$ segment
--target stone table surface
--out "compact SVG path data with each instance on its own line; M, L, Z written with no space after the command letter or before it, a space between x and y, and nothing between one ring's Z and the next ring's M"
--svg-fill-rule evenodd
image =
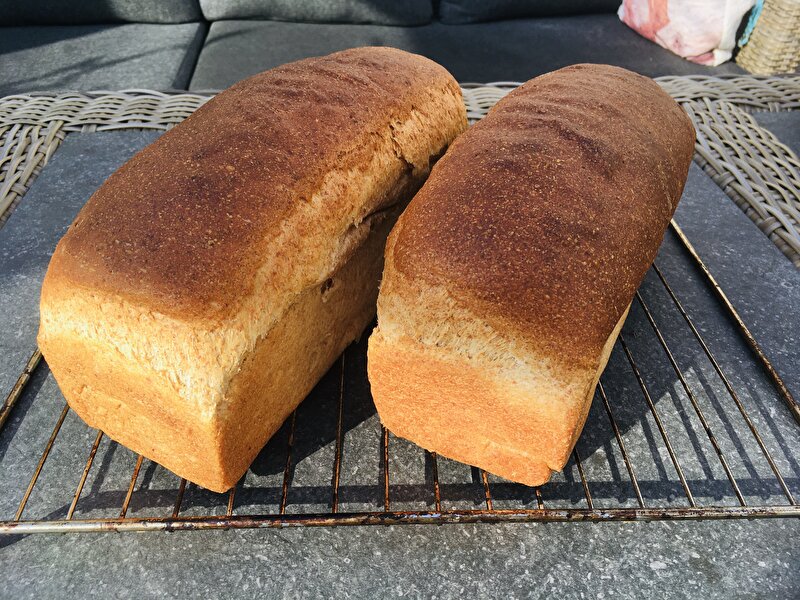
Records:
M630 523L578 523L357 527L155 533L58 534L0 537L0 597L340 597L540 597L557 595L564 598L797 598L800 587L800 519ZM94 189L122 162L158 134L130 131L69 135L0 233L0 308L5 326L0 331L0 393L6 394L34 347L40 282L55 243ZM676 218L733 300L796 396L800 390L800 367L796 358L800 332L800 274L699 168L694 165ZM758 425L765 430L793 495L800 496L800 437L784 408L765 392L763 376L748 362L742 340L712 333L725 324L700 287L693 287L688 278L672 283L696 310L698 325L714 347L724 349L725 367L744 388ZM10 518L63 400L50 374L38 373L0 438L0 519ZM729 500L725 479L713 466L696 424L685 418L686 437L675 440L679 450L695 457L687 471L698 497ZM30 518L63 516L65 507L56 475L79 471L86 455L54 451L51 468L31 498ZM747 497L774 500L780 496L744 442L721 421L721 442L743 461L736 473ZM131 455L110 451L103 479L93 474L87 482L86 516L119 502L120 483L109 464L130 468ZM367 406L346 431L344 481L360 472L364 440L373 438L378 419ZM171 475L151 465L130 509L138 515L165 508L171 500L158 485ZM316 463L330 460L331 438L310 441L297 466L294 482L311 485L330 476ZM608 451L607 436L594 427L596 406L579 444L591 477ZM674 477L662 468L642 490L648 500L681 503L669 490L678 488ZM569 470L549 487L547 502L573 504L582 501L579 486ZM623 404L620 417L626 442L635 450L638 437L653 431L644 416ZM686 403L672 381L651 381L660 407L673 403L679 415L685 415ZM625 332L644 365L652 358L638 330L646 324L640 311L632 311ZM673 236L668 234L658 260L665 272L688 268ZM688 368L713 397L719 391L680 341L675 342L692 362ZM70 415L63 435L91 444L94 434ZM187 514L214 506L215 498L187 489ZM260 483L274 481L276 470L266 459L255 465L247 477ZM422 470L419 452L396 441L397 461ZM663 301L650 274L641 289L649 304L658 309ZM633 384L611 374L606 383L616 396L624 400ZM599 485L596 502L632 502L630 495L611 488L606 496ZM344 500L355 511L375 498L355 495ZM404 502L430 505L409 486ZM331 407L311 397L306 404L323 413ZM439 465L443 478L458 471L458 464ZM780 118L770 115L770 123L780 138ZM512 497L516 488L492 481ZM621 359L615 351L609 371ZM450 490L466 490L454 480ZM473 502L467 494L453 502ZM709 479L720 488L700 485ZM618 473L617 487L627 483Z
M770 598L795 598L799 584L797 550L800 521L773 520L757 522L708 522L684 523L465 525L316 528L311 529L190 532L155 534L107 534L26 539L2 550L4 597L138 598L147 597L379 598L396 597L465 598Z

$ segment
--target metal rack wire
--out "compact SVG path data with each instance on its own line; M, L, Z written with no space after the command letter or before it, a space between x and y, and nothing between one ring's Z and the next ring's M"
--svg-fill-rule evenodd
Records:
M440 482L440 457L426 452L427 471L425 484L431 491L423 509L409 510L396 506L396 496L403 486L393 484L394 446L402 443L381 427L379 437L380 471L375 491L372 510L342 511L342 468L346 415L345 366L353 348L344 353L338 364L338 389L335 393L335 428L330 483L325 490L328 511L303 512L304 503L291 500L294 470L299 460L294 452L299 428L303 426L296 410L287 421L281 484L279 489L252 488L241 482L226 495L215 495L224 514L182 514L188 484L184 478L177 481L172 501L160 516L129 516L129 512L146 458L138 454L121 504L99 517L76 516L76 510L89 498L84 493L86 481L94 466L105 434L97 432L89 449L71 449L88 454L74 490L62 489L63 507L53 518L26 518L29 502L56 443L71 443L58 437L70 409L65 403L44 446L12 519L0 521L0 533L67 532L146 530L180 530L293 526L481 522L588 521L773 517L800 516L800 509L795 498L798 480L785 475L750 411L672 286L663 267L656 264L651 269L695 341L709 361L746 427L736 435L749 434L767 464L783 501L749 503L709 417L657 322L663 318L639 291L634 299L658 341L658 345L699 423L730 488L712 504L699 502L686 473L685 459L669 434L665 410L654 398L626 334L619 336L618 350L634 376L646 408L656 427L660 454L665 454L677 475L684 500L679 506L653 504L644 492L635 464L641 457L633 457L615 413L619 408L601 380L595 401L606 418L624 466L634 506L599 506L591 490L598 485L586 472L587 459L576 446L571 462L584 496L567 507L551 505L546 495L547 485L532 490L496 480L483 471L472 468L472 481L458 487ZM725 312L772 384L776 409L800 426L800 408L783 381L680 227L673 221L671 231L693 263L696 275L715 296L719 309ZM46 369L38 349L28 362L0 411L0 429L6 424L16 404L30 391L26 387L39 369ZM280 491L274 512L251 512L237 505L237 494L271 493ZM473 489L474 508L452 507L447 490L466 487Z
M350 346L313 393L288 419L241 482L226 495L206 492L122 447L81 423L58 394L38 349L30 358L0 409L0 520L0 534L126 530L183 530L223 528L420 523L649 520L800 516L796 498L800 492L800 406L682 230L674 221L668 234L672 255L660 257L645 280L651 288L638 291L628 320L638 319L634 326L624 328L597 390L589 420L564 472L540 488L525 488L419 449L382 428L372 406L364 369L364 343ZM0 206L5 218L68 132L144 128L169 129L208 99L208 94L169 95L140 91L8 97L0 105L0 119L10 165ZM699 99L724 99L743 109L784 110L798 107L797 78L662 78L660 82L684 107ZM699 124L698 163L727 192L730 166L714 136L719 126ZM733 361L728 347L714 352L705 314L676 281L689 277L709 298L703 309L713 312L744 364ZM474 122L517 83L463 85L469 119ZM758 154L751 163L769 171L786 164L784 150L772 144L769 155ZM706 360L701 376L686 367L686 353ZM705 391L702 378L715 379L714 394ZM585 442L603 427L599 446ZM771 188L756 177L753 189ZM307 465L314 463L318 472L309 478ZM321 427L328 432L322 439L313 438ZM681 254L681 268L668 258ZM671 330L681 327L680 345Z

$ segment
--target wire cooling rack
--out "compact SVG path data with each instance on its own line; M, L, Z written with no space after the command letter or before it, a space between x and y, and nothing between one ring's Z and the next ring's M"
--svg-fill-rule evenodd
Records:
M683 231L673 221L658 258L635 297L631 312L599 385L587 424L565 470L539 489L518 485L425 451L389 433L380 424L371 401L366 373L366 337L350 347L267 445L242 480L226 495L200 489L87 427L65 404L39 351L33 353L0 411L0 533L150 530L413 523L645 520L800 516L797 449L800 445L800 407ZM495 99L509 88L500 86Z

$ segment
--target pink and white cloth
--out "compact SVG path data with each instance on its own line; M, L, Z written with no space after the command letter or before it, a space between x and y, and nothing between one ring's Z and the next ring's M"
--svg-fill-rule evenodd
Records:
M716 66L730 59L735 46L737 29L743 17L755 4L755 0L624 0L617 14L623 22L643 36L682 57L699 64Z

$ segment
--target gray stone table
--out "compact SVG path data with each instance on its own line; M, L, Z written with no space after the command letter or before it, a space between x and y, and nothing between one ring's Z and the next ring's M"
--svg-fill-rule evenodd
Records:
M628 523L568 523L375 526L160 533L46 534L0 537L0 597L207 597L443 597L796 598L800 588L799 519ZM40 282L55 243L94 189L128 157L159 134L127 131L70 135L35 182L0 233L0 389L5 396L34 347ZM694 165L676 218L733 300L796 396L800 390L797 350L800 337L800 273L708 178ZM744 345L694 274L674 235L668 234L658 261L686 303L762 429L793 494L800 497L800 435ZM0 437L0 519L11 518L64 400L46 369L39 369ZM642 406L638 390L617 349L604 378L629 451L640 459L636 466L645 499L657 506L684 505L679 484L654 436L655 427ZM377 419L363 383L363 341L348 351L345 381L353 401L345 427L341 501L345 510L375 510L380 500L376 445ZM333 438L325 428L335 407L328 400L339 373L332 371L298 412L298 453L288 510L327 511ZM676 379L647 375L647 382L671 432L698 501L729 504L733 495ZM71 413L26 510L26 518L62 518L94 435ZM601 406L596 402L579 446L597 506L636 506ZM781 494L752 444L723 412L707 409L748 502L780 502ZM135 457L104 440L76 516L102 516L120 505ZM396 477L392 482L398 508L430 509L429 466L420 450L393 438ZM285 428L250 469L236 509L249 512L274 510L283 464L271 450L285 442ZM152 516L169 510L174 499L175 477L149 463L130 502L132 515ZM703 390L704 407L725 393L689 342L667 323L662 326L692 384ZM483 491L471 483L469 468L443 460L438 464L444 502L453 507L479 507ZM623 330L645 373L665 372L642 311L635 308ZM579 506L585 502L574 464L541 491L548 506ZM185 514L223 513L225 498L189 486L184 500ZM519 487L492 478L498 506L536 502ZM651 272L641 290L656 315L666 314L668 301ZM248 485L268 490L263 495L247 494ZM782 121L770 114L770 127Z

